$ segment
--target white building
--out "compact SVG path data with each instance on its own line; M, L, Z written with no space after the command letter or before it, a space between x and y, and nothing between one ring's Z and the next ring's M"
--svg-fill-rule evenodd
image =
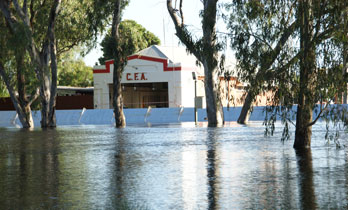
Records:
M152 46L128 57L128 62L124 70L122 77L122 84L124 103L125 108L147 108L148 106L157 107L194 107L194 81L191 73L195 71L197 76L203 76L204 72L203 68L196 65L196 58L192 55L186 52L185 48L173 47ZM99 109L107 109L112 108L112 94L113 72L113 60L105 61L105 65L95 66L93 70L94 82L94 108ZM204 92L203 81L197 81L197 96L204 96Z

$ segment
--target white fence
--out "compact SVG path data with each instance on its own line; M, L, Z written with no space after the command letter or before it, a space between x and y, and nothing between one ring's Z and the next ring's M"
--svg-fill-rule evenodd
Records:
M194 108L153 108L151 109L124 109L127 124L143 124L147 123L156 124L177 123L184 122L194 122ZM62 125L113 125L115 121L114 122L113 110L109 109L85 109L81 110L56 110L57 126ZM15 111L0 111L0 127L22 127L18 119ZM224 108L225 121L237 121L239 115L242 107L233 107L228 110ZM255 107L250 117L250 121L260 121L264 120L264 112L263 114L264 107ZM33 111L33 115L35 127L40 127L40 122L41 116L40 111ZM198 109L198 122L204 122L206 117L206 109Z

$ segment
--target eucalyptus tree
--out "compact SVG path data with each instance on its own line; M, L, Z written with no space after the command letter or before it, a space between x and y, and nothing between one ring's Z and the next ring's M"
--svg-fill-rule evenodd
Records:
M145 29L144 27L133 20L124 20L120 22L119 31L119 43L123 53L126 57L134 53L151 46L152 45L160 45L160 39L151 32ZM108 34L107 33L100 44L102 48L103 56L99 58L99 63L104 64L106 60L114 59L115 38L111 36L111 29Z
M172 0L167 0L167 8L175 27L176 35L179 39L186 47L189 52L195 56L199 63L203 65L205 78L204 80L207 112L208 122L208 126L213 127L223 125L224 121L223 112L223 108L221 100L221 94L219 90L219 61L220 61L218 53L221 50L222 46L218 43L216 31L217 6L218 2L217 0L205 0L201 1L203 4L203 10L201 11L203 36L199 39L195 40L184 21L183 4L183 0L180 0L178 8L174 8L173 5Z
M7 1L0 1L1 17L1 28L3 29L1 35L1 44L0 67L0 74L5 84L18 115L23 127L28 128L33 127L34 125L31 113L31 105L38 95L36 93L32 93L30 99L27 95L26 89L26 82L30 73L25 71L29 62L25 61L29 58L26 52L30 38L29 33L25 25L20 22L21 21L28 23L30 20L26 18L21 7L19 5L17 1L13 2ZM16 16L12 14L12 11L16 11L17 9L22 12ZM16 82L14 82L14 75L17 74ZM26 1L23 5L23 10L26 6ZM18 91L14 90L17 86ZM7 26L8 30L4 30ZM16 71L12 71L12 69L16 69Z
M336 43L343 40L337 38L336 34L341 31L347 6L341 1L313 1L309 0L291 1L258 1L250 0L248 1L237 1L233 3L242 3L249 8L242 10L247 15L242 15L242 24L231 23L231 26L238 26L243 31L239 34L235 29L236 34L233 38L239 62L242 77L252 86L249 90L259 92L265 90L270 90L274 92L273 104L266 116L266 132L273 132L275 118L278 114L285 125L283 133L283 139L289 138L288 127L289 122L296 126L294 148L310 148L312 127L321 116L329 121L339 119L345 121L344 107L330 108L328 105L337 94L343 92L343 87L347 80L341 74L342 58L342 51ZM274 58L272 54L276 56L274 60L268 68L262 68L263 64ZM261 21L248 26L255 17ZM297 112L291 112L293 104L297 104ZM289 38L282 44L282 38L288 33ZM264 49L270 50L271 54L263 53ZM279 42L282 50L276 51ZM294 24L294 28L290 31L288 27ZM292 121L296 116L296 124ZM279 17L274 19L268 17ZM236 5L231 4L236 9ZM231 22L235 21L232 17Z
M244 0L240 0L227 4L226 8L231 14L227 19L228 26L231 33L231 47L235 50L238 63L238 78L247 83L246 94L242 109L237 122L241 124L247 123L252 109L252 105L258 95L269 88L268 85L272 83L272 78L276 69L285 63L291 64L295 60L291 57L294 55L291 42L294 38L294 33L298 28L298 22L293 17L295 12L293 8L294 4L287 0L277 1L272 1L266 0L262 1Z
M299 88L296 94L297 106L295 139L294 148L298 149L305 148L309 148L311 144L312 127L322 116L327 122L340 120L346 123L346 109L341 106L329 109L329 104L338 94L342 93L347 82L347 78L341 74L342 58L342 50L337 46L336 42L342 42L343 40L336 40L336 34L343 30L342 26L348 5L343 1L322 1L302 0L297 3L296 8L296 19L299 20L300 25L298 33L299 45L298 79L297 82ZM317 102L321 105L316 106Z
M152 33L148 31L143 27L139 24L132 20L125 20L120 22L118 27L115 26L115 22L113 22L111 30L104 38L101 43L103 53L103 57L99 58L99 62L103 64L106 60L113 59L114 61L114 90L113 101L115 117L116 127L122 127L126 126L126 122L125 117L123 111L123 101L121 85L121 79L122 73L127 62L127 57L132 54L139 51L152 45L156 45L160 44L160 40ZM127 2L121 2L121 9L125 6Z
M0 55L0 77L2 80L2 82L0 78L0 83L1 95L7 92L10 97L16 111L17 111L18 117L24 129L25 128L30 128L34 126L31 110L31 104L34 102L38 95L38 91L32 91L30 87L28 89L28 85L31 81L35 83L34 76L24 70L30 65L25 60L28 56L22 46L23 42L19 42L11 38L6 30L2 30L0 33L0 44L1 48ZM1 28L5 28L4 19L1 15L0 24Z
M343 60L342 69L342 73L345 77L348 72L348 11L347 4L348 6L348 1L344 1L343 5L345 9L347 10L343 11L343 22L341 28L341 30L339 30L336 36L339 41L340 46L342 50L342 62ZM348 87L347 84L344 84L344 92L343 90L342 95L343 96L339 95L340 100L342 97L342 102L343 104L347 104L348 102L347 95L347 91Z
M123 110L123 101L121 83L122 72L127 61L127 56L122 50L120 42L120 36L119 29L122 15L122 11L129 2L126 0L115 0L113 6L112 26L111 31L111 38L113 49L112 54L114 58L113 86L113 103L116 127L120 128L126 126L126 121L125 116Z
M108 7L100 8L96 2L91 0L85 1L67 1L61 2L61 0L35 1L34 0L28 1L7 0L5 1L0 1L0 10L6 21L7 30L12 37L18 41L23 41L23 48L29 55L30 59L28 59L35 73L38 83L41 102L41 127L56 127L55 110L55 106L57 86L57 63L59 55L70 50L74 47L81 44L92 45L98 31L103 30L106 24L106 20L110 17L111 11Z

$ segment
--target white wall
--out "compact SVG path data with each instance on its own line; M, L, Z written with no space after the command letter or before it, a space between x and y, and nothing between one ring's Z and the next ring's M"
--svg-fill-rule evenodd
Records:
M168 93L169 107L194 107L194 83L192 77L192 71L196 71L200 69L193 67L176 71L164 71L164 67L163 63L154 61L139 59L134 59L128 61L122 76L122 83L145 83L164 82L168 82ZM113 70L113 63L110 66L110 72L104 73L95 73L97 71L107 69L105 65L101 66L94 67L94 106L97 109L109 109L109 89L108 85L112 84ZM181 63L177 64L168 64L168 68L175 67L181 67ZM203 91L197 91L201 94ZM106 65L108 65L107 61Z

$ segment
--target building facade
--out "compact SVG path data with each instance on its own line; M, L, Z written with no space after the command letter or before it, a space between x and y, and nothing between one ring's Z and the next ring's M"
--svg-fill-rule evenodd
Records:
M158 108L165 107L194 107L195 101L195 81L193 77L193 72L197 80L196 92L198 108L205 108L204 73L203 67L196 65L197 61L195 57L186 52L185 48L173 47L152 46L128 57L128 62L122 75L122 88L125 108L148 108L149 106ZM94 109L111 109L113 97L113 60L107 60L104 65L95 66L93 70L94 82ZM220 91L222 98L222 103L224 107L242 106L244 102L245 92L245 84L238 81L236 77L232 77L228 78L220 77ZM264 93L258 96L254 105L265 106L268 102L268 98L273 96L269 93ZM229 64L229 69L234 71L234 65Z
M148 106L155 107L194 107L194 81L191 72L195 72L197 76L204 76L203 69L195 65L196 61L195 57L187 53L184 48L152 46L128 57L128 62L122 75L122 88L125 108L147 108ZM112 87L113 79L113 60L105 61L105 65L95 66L93 70L94 82L94 109L107 109L112 108L112 101L113 91ZM204 97L203 81L197 82L197 96Z

